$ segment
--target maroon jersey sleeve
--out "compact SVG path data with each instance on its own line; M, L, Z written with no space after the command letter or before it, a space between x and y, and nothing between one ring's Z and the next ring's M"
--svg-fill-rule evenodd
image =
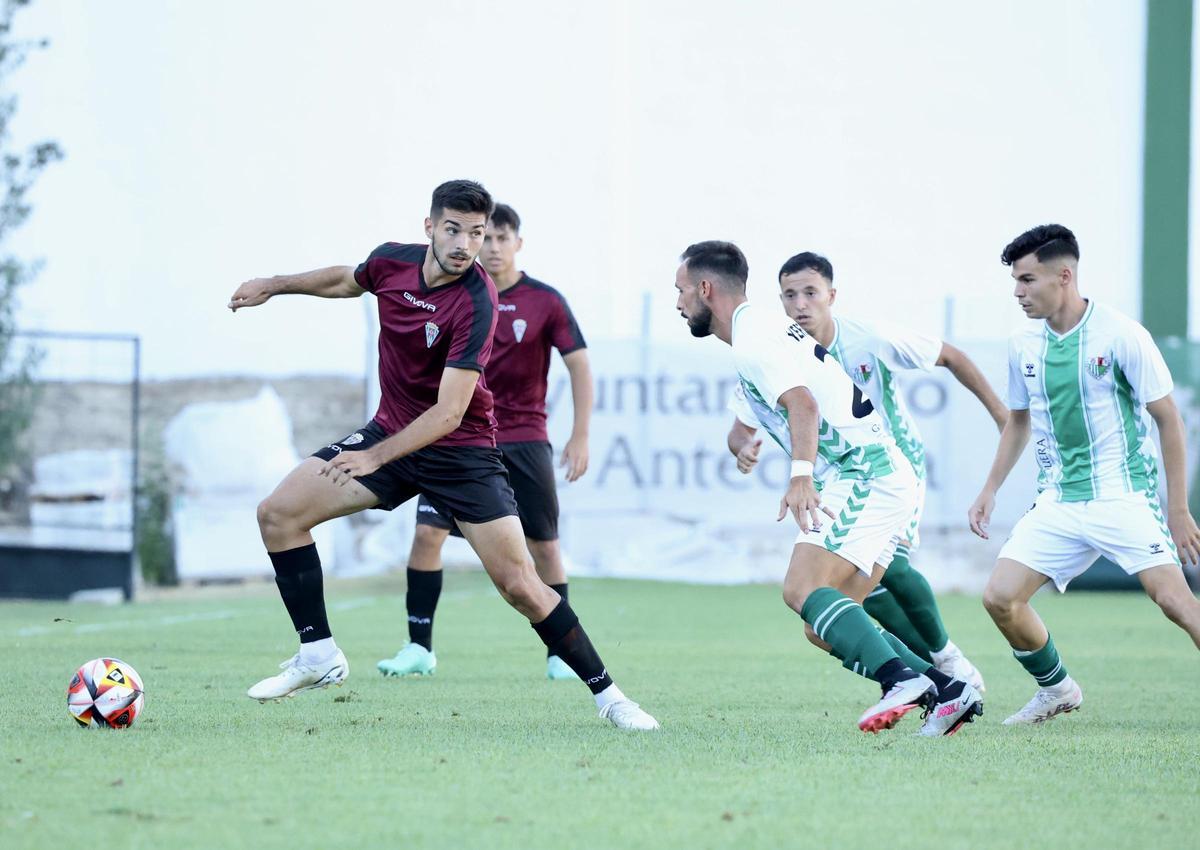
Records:
M554 347L564 356L578 350L586 348L586 342L569 306L561 294L556 292L557 309L553 310L551 326L551 341Z
M470 289L469 297L452 327L450 344L445 365L449 367L482 371L490 359L497 320L497 305L494 295L489 294L488 287L481 284Z
M385 243L373 250L366 260L357 267L354 272L354 279L361 288L368 292L375 293L378 285L378 274L380 270L377 260L391 258L397 258L406 246L395 243Z

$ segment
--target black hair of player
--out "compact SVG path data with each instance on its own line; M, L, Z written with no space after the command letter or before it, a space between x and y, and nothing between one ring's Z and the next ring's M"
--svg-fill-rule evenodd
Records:
M686 262L689 274L700 274L707 272L715 275L725 282L744 292L748 278L748 263L744 254L734 243L722 241L710 240L689 245L681 256L681 261Z
M492 197L482 185L474 181L466 180L452 180L439 185L433 192L430 217L437 222L444 210L449 209L464 213L480 213L490 219L495 206Z
M511 206L501 203L497 203L491 217L491 221L494 227L498 229L507 227L512 230L514 234L519 234L521 222L519 216Z
M829 260L822 255L812 252L803 252L793 256L786 261L779 270L778 278L780 282L784 276L797 273L806 270L811 270L816 272L832 284L834 278L833 267Z
M1002 265L1010 266L1030 253L1034 253L1039 263L1068 256L1078 260L1080 256L1079 246L1074 233L1066 227L1058 224L1048 224L1035 227L1019 235L1006 246L1001 256Z

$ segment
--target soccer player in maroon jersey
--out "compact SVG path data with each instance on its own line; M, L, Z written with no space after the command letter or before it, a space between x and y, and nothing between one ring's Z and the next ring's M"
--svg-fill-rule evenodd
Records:
M325 609L321 565L310 530L322 521L371 508L390 510L421 493L444 514L453 516L505 600L529 619L538 636L590 687L602 716L622 729L654 729L659 724L617 688L568 603L539 579L526 547L515 502L496 443L492 397L481 374L491 354L498 300L494 282L476 262L494 204L483 186L470 181L451 181L436 188L425 229L430 245L383 244L356 268L336 266L301 274L246 281L235 291L228 305L232 310L260 305L277 294L305 294L329 298L376 295L380 314L379 359L381 402L374 419L360 430L318 451L292 471L258 507L258 522L284 604L300 639L299 652L281 665L282 672L252 685L247 695L261 701L291 696L300 691L341 683L349 672L348 660L333 640Z
M517 269L515 256L522 246L519 216L510 206L498 203L489 223L480 259L497 286L499 302L493 353L486 369L486 381L493 394L497 425L497 442L515 497L526 541L539 576L566 601L569 591L558 540L558 508L552 451L546 428L547 377L552 347L559 350L570 376L574 410L574 428L559 460L571 482L585 474L588 460L588 429L592 405L592 382L585 341L565 299L558 291ZM432 650L432 623L442 586L441 550L448 534L460 535L453 521L422 495L418 502L416 528L408 568L407 614L410 641L394 657L378 662L381 673L392 676L433 674L437 660ZM551 679L575 679L572 669L548 648L547 677Z

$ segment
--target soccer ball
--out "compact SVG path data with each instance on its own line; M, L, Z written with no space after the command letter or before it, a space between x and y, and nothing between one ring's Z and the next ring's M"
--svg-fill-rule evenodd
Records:
M129 665L117 659L99 658L87 662L76 671L68 687L68 707L72 717L84 728L94 723L98 726L123 729L131 725L142 710L144 699L141 676Z

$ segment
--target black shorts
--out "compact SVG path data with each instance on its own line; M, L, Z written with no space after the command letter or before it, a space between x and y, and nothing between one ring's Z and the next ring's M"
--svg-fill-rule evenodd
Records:
M373 473L355 478L379 499L378 509L391 510L419 494L439 510L468 522L482 523L519 513L499 450L492 447L468 446L428 446L410 455L388 463ZM369 448L390 435L373 420L349 436L314 453L313 457L329 461L342 451L355 451Z
M517 510L526 538L538 541L558 540L558 523L559 509L553 465L552 448L548 442L521 442L498 445L516 501ZM418 502L416 523L448 530L453 536L461 536L453 519L471 520L450 510L448 514L430 500L422 496Z

